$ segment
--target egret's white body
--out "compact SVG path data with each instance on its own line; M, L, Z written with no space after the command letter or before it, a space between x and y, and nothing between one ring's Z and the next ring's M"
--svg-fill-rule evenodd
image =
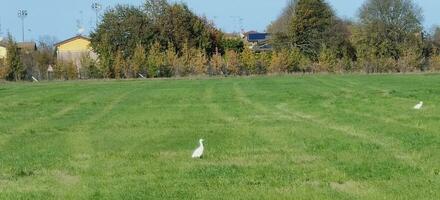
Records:
M200 146L196 149L194 151L192 155L192 158L201 158L203 156L204 148L203 141L205 140L201 139L199 141Z
M413 109L420 110L423 106L423 102L421 102L413 107L415 108Z

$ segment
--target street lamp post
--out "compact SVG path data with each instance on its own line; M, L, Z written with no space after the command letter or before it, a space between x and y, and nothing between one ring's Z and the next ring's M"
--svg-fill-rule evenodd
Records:
M25 38L24 24L24 20L28 15L28 14L27 10L18 10L18 17L21 19L22 23L22 42L24 42Z
M98 26L98 21L99 13L102 8L102 5L97 2L93 2L95 3L92 3L91 8L95 11L96 17L96 26Z

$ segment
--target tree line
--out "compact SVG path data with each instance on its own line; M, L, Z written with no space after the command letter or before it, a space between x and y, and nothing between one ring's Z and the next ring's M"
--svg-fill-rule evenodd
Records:
M47 79L47 72L48 66L57 64L54 48L55 40L53 37L45 36L40 37L38 47L38 51L27 50L20 50L20 48L16 41L13 38L11 34L8 34L5 44L2 45L6 46L7 55L5 59L0 59L0 79L11 80L9 81L26 80L31 80L32 76L36 77L40 79Z
M313 62L311 68L320 71L333 72L356 71L370 73L399 72L426 71L434 71L439 69L439 41L440 31L437 27L433 35L423 30L422 23L423 16L420 8L411 0L366 0L359 10L358 20L354 21L338 18L327 2L323 0L292 0L285 9L277 20L272 23L268 28L273 37L272 43L278 53L283 50L298 51Z
M435 71L440 69L440 28L431 33L424 31L422 25L422 10L411 0L366 0L359 10L358 20L350 20L339 18L331 6L324 0L291 0L278 18L267 27L271 37L269 43L274 49L270 52L255 52L248 48L241 38L227 36L205 17L196 15L183 3L169 3L165 0L146 0L142 6L119 5L107 10L103 15L98 27L91 34L91 44L98 57L97 61L85 54L81 60L81 68L78 72L73 63L56 61L48 46L33 59L38 67L34 70L26 66L12 39L8 45L8 58L0 64L0 76L9 80L20 80L38 72L43 72L45 67L51 63L54 67L54 78L61 79L94 78L129 78L146 77L150 78L163 77L201 75L220 75L224 76L281 73L316 73L323 72L336 73L353 72L376 73L426 71ZM48 78L42 73L38 73L40 78Z

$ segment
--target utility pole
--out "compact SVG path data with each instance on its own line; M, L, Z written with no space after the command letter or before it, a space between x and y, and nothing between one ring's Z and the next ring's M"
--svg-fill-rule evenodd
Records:
M229 17L233 19L232 20L236 23L235 26L234 30L235 32L238 28L238 33L240 33L244 32L243 25L243 21L244 19L242 17L238 16L231 16Z
M24 20L28 15L28 14L27 10L18 10L18 17L21 19L22 23L22 42L26 41L25 40L25 31L24 24Z

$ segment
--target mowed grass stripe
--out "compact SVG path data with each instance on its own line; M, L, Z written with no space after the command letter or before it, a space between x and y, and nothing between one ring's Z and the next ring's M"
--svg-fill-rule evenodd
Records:
M37 182L50 181L48 180L39 180L38 177L47 176L51 176L54 185L65 181L62 179L71 179L78 181L78 178L69 174L68 169L59 169L59 166L64 164L71 158L70 154L72 151L68 148L73 138L80 141L71 146L78 149L88 145L87 140L83 135L76 135L73 137L69 137L75 129L85 123L88 118L94 116L84 112L88 109L93 108L100 108L96 106L96 102L105 101L105 95L98 98L93 98L89 95L78 95L80 97L79 103L75 102L71 105L65 107L73 113L66 112L62 115L54 114L47 114L51 117L42 118L39 123L33 123L27 127L32 132L29 134L37 134L37 141L28 135L27 132L22 134L18 133L14 135L14 141L11 141L9 146L14 146L19 147L15 141L23 142L32 140L32 143L23 144L20 148L13 151L6 155L11 156L10 159L16 159L28 154L30 154L28 158L23 158L19 161L26 161L26 165L33 166L30 168L23 168L18 165L10 166L12 175L6 175L13 178L18 173L26 172L31 172ZM45 123L51 125L50 128L42 130L37 126ZM59 149L63 151L60 151L48 153L46 152L51 149ZM106 113L94 109L94 113L101 115ZM48 132L51 132L56 135L48 135L48 137L41 137ZM40 159L40 163L34 163L36 157ZM107 99L112 100L118 99L111 96ZM79 106L74 109L70 109L71 106ZM69 123L59 123L59 121L67 122ZM22 181L20 178L15 181ZM53 161L59 161L54 164ZM65 120L67 119L74 119L72 120Z
M289 114L297 117L304 118L305 123L309 122L313 123L317 126L321 126L325 129L329 128L341 133L347 134L358 137L362 140L376 144L378 144L386 149L393 154L394 154L394 158L403 159L407 160L412 158L403 151L394 140L389 140L392 138L384 139L382 136L377 139L369 138L374 137L375 133L371 133L367 132L363 133L360 133L353 128L340 126L335 124L335 122L325 122L321 120L316 120L320 117L315 117L308 115L310 114L299 113L295 111L296 113L289 112L291 113ZM416 169L412 169L408 167L405 167L408 172L414 173ZM386 160L393 160L393 157L387 157ZM402 166L398 168L405 166L400 164L396 161L397 166ZM412 164L413 160L408 160L409 164ZM286 110L285 108L279 107L280 110ZM331 113L336 116L339 113ZM250 90L253 91L258 91L256 90ZM383 143L387 140L388 142ZM374 159L376 158L371 158Z
M331 167L328 157L322 157L313 152L322 147L319 146L313 147L314 151L306 153L302 152L288 152L292 155L297 155L296 160L304 160L305 162L313 162L314 165L308 165L308 168L314 168L314 170L326 171L329 173L324 177L313 177L313 171L306 171L312 175L304 180L311 185L322 186L326 185L326 182L330 182L338 186L340 181L348 179L349 182L352 186L351 190L343 191L350 193L347 195L353 194L362 195L376 190L374 188L365 183L359 182L355 182L348 177L343 171L338 170L335 166ZM286 112L285 103L276 104L276 108L272 107L268 108L267 107L262 109L263 105L273 105L266 103L259 103L255 102L254 105L262 110L271 111L269 110L275 111L272 117L277 119L277 116L283 116L297 123L291 125L293 129L300 126L308 126L312 128L306 131L302 130L298 130L301 136L303 134L309 137L313 135L317 138L311 141L314 143L322 143L322 140L330 140L342 130L340 129L336 129L332 127L328 128L328 124L316 123L310 115L302 113L298 114L299 113ZM305 141L301 138L294 138L290 135L283 138L285 141L289 141L293 144ZM322 168L316 168L316 162L312 161L318 160L322 163L328 163ZM307 144L300 143L303 149L308 149ZM248 91L262 91L259 89L254 88L252 89L248 89ZM354 143L355 144L359 142L355 139L357 141L351 141L350 144ZM333 189L340 189L345 186L341 186ZM329 130L334 134L328 135ZM323 136L323 130L327 130Z

